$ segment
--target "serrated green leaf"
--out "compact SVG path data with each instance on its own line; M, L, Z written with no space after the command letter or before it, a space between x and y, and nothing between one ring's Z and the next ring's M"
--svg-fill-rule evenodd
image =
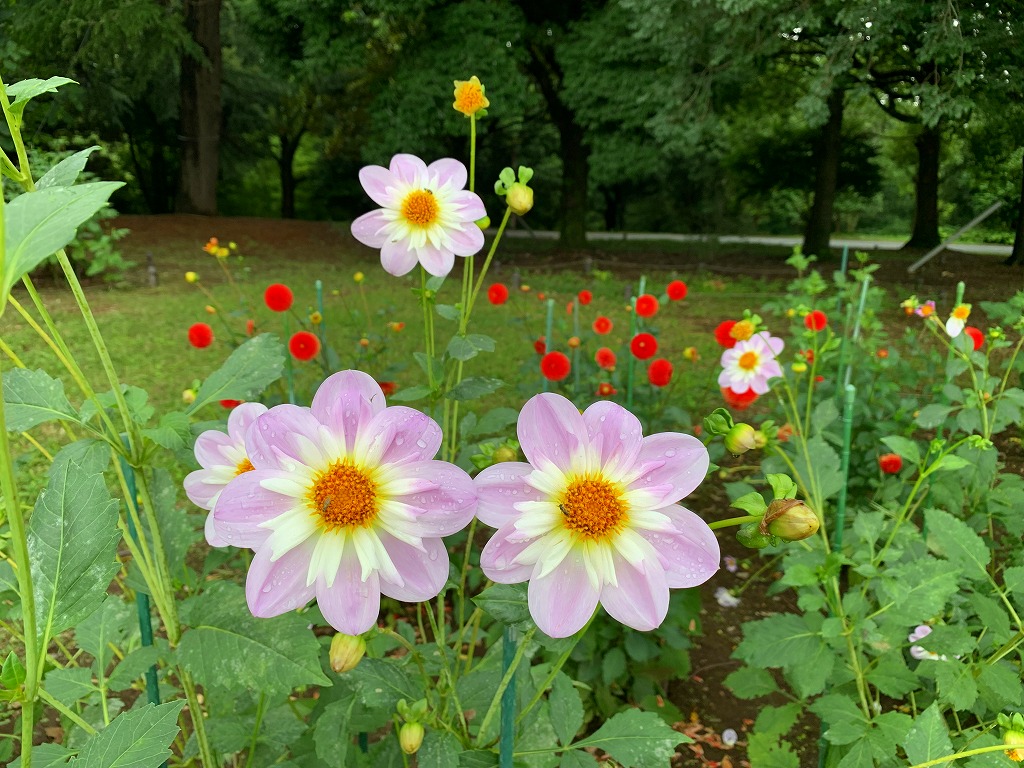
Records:
M986 543L965 523L940 509L926 509L925 516L928 528L928 547L943 556L960 569L963 575L971 579L987 579L986 569L991 559L991 553Z
M473 429L466 433L466 437L488 436L504 431L508 426L517 422L519 413L516 409L505 407L498 407L490 410L480 417Z
M107 681L107 685L110 690L118 691L127 689L144 676L149 669L160 661L163 651L155 645L141 646L130 652L117 664Z
M430 387L425 385L417 385L402 389L390 397L390 402L411 402L422 399L429 396L432 391Z
M107 669L113 657L113 648L121 645L128 634L137 624L137 613L125 603L114 595L107 595L100 607L79 623L76 629L76 642L80 648L93 657L97 668Z
M92 152L101 148L97 145L82 150L62 160L46 172L35 184L37 190L49 187L67 187L73 185L84 168Z
M1021 604L1024 604L1024 566L1018 566L1005 569L1003 573L1003 580L1006 587Z
M294 612L270 619L255 618L249 611L243 589L236 584L221 581L210 585L198 596L189 599L182 605L182 619L191 627L183 635L177 651L178 659L204 687L232 688L241 685L253 690L288 691L297 686L309 684L330 685L330 680L324 676L320 662L320 645L307 627L307 621Z
M978 697L978 687L970 666L961 663L954 659L947 659L936 663L935 670L935 675L940 701L950 704L954 709L961 710L968 709L973 706Z
M28 102L32 99L46 93L56 92L59 87L68 84L78 84L73 80L58 75L44 80L33 78L23 80L7 85L6 90L8 96L11 100L10 109L13 115L20 121Z
M915 464L919 464L921 460L920 449L915 441L899 436L888 436L881 439L881 441L894 452L904 459Z
M476 399L492 393L504 386L505 382L500 379L489 377L470 377L465 379L448 391L445 396L447 399L461 401Z
M743 624L743 639L733 655L753 666L767 668L782 667L794 685L799 687L802 695L810 695L821 691L834 663L834 656L821 635L822 617L817 614L801 615L782 613L760 620Z
M498 768L498 758L495 752L484 750L468 750L460 753L459 758L459 768Z
M753 733L748 738L747 752L752 766L759 768L800 768L799 758L788 742L779 742L777 738L774 738L757 733Z
M21 194L6 205L5 216L6 225L5 240L6 254L0 279L0 300L5 307L9 293L14 284L48 257L73 240L78 226L89 219L106 204L109 197L115 190L123 186L123 182L98 182L71 187L54 187Z
M140 425L147 423L154 413L154 407L148 403L148 393L139 387L128 385L122 385L121 389L131 418ZM117 401L113 390L98 394L96 399L105 410L114 410L117 406ZM81 422L87 422L97 415L98 410L95 402L88 400L83 403L79 416Z
M582 750L571 750L563 753L558 768L595 768L598 764L595 757L589 753Z
M62 669L53 669L46 673L44 680L44 689L56 700L69 707L99 690L92 680L92 670L88 667L70 667Z
M868 682L875 686L885 695L897 699L901 699L907 694L917 688L919 684L917 674L908 668L902 654L888 653L880 657L876 666L868 671L865 676Z
M147 705L119 715L104 730L88 739L79 754L68 764L73 768L158 768L171 754L168 746L179 732L176 718L186 702L179 700L155 706Z
M905 626L915 626L924 617L936 615L943 609L950 597L959 590L957 575L949 569L948 564L935 558L928 557L901 564L885 570L878 587L879 591L891 605L892 614L905 618Z
M356 689L362 705L370 709L393 710L399 700L404 699L408 702L414 702L424 697L421 682L413 678L396 659L378 659L364 658L358 666L347 674L347 679Z
M425 735L423 743L417 754L417 768L459 768L459 756L462 750L460 742L452 734L442 731L428 729Z
M449 356L457 360L464 361L471 359L476 356L482 351L492 352L495 348L495 342L493 338L479 334L470 334L468 335L455 335L450 340L446 352Z
M584 718L584 710L579 694L569 678L564 673L559 672L554 679L548 700L551 722L560 744L565 745L571 744L582 726Z
M248 340L232 352L220 369L211 374L202 384L188 413L194 413L207 404L224 399L249 400L256 397L282 375L286 356L284 346L277 337L270 334L262 334Z
M24 431L47 421L62 419L74 422L79 422L77 413L65 395L63 382L49 376L44 370L12 369L2 374L3 396L8 431L17 432Z
M999 661L992 664L983 664L979 665L978 683L980 688L995 705L992 709L1002 709L1008 707L1021 707L1022 699L1021 677L1018 669L1004 661Z
M809 707L811 711L817 714L826 728L824 736L830 743L838 745L850 744L865 738L869 725L863 714L851 698L840 694L828 694L818 699Z
M17 696L17 689L24 684L26 677L26 669L17 655L12 649L9 653L0 669L0 700L11 700Z
M335 701L327 705L316 721L313 738L316 755L326 768L347 768L348 753L352 746L353 734L349 724L356 701L355 697L351 697L346 700Z
M43 743L32 747L32 768L55 768L66 765L68 760L74 755L73 751L59 744ZM9 768L21 768L21 758L20 756L11 763Z
M514 626L530 620L530 615L525 584L494 584L472 599L477 606L497 620L507 625Z
M601 749L625 768L662 768L669 763L677 745L692 741L673 729L655 713L631 709L616 714L602 725L595 733L573 745L577 748L594 747Z
M744 511L751 515L761 516L767 511L767 504L760 492L754 491L738 498L729 505L732 507Z
M165 449L176 451L191 447L192 442L191 423L189 416L182 412L169 412L162 415L158 426L154 428L144 429L143 435Z
M902 743L910 763L920 763L951 754L953 750L949 737L947 724L941 716L938 702L935 702L916 718Z
M834 401L830 398L824 398L814 408L811 418L811 424L814 434L820 434L839 419L839 411Z
M731 690L736 697L743 699L751 699L767 695L778 690L774 677L765 669L749 666L743 666L728 675L722 683Z

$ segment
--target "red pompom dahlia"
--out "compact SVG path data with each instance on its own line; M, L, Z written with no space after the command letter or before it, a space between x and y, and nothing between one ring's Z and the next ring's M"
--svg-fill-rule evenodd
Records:
M282 284L277 283L269 286L265 291L264 298L267 307L273 311L278 312L285 312L291 307L294 299L291 289Z
M547 379L551 381L560 381L565 379L570 373L571 365L568 357L563 353L556 351L547 354L543 357L540 364L542 375Z
M321 346L319 338L311 332L307 331L299 331L294 334L289 341L289 350L293 357L301 361L307 361L314 358L319 354Z
M191 345L197 348L204 348L210 346L214 339L213 329L206 323L194 323L188 330L188 340Z

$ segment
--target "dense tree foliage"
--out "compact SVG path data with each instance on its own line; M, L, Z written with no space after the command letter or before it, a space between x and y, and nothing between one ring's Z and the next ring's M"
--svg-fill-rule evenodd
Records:
M451 81L477 74L501 109L481 122L478 167L487 180L508 163L534 166L538 201L530 226L559 228L566 246L581 246L589 229L803 232L806 252L825 253L830 233L854 230L909 235L909 245L927 248L997 200L1004 204L987 231L1017 233L1016 260L1024 260L1022 85L1024 54L1019 42L1024 3L807 0L427 0L23 0L0 8L0 50L5 80L62 74L75 78L83 87L63 90L40 121L49 150L104 145L104 175L132 181L115 203L122 209L348 219L365 208L355 173L365 162L384 163L397 151L463 156L467 150L465 119L451 109Z

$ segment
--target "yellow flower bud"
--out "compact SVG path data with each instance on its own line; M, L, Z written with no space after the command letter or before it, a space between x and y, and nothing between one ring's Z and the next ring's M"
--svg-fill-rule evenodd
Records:
M474 223L482 230L486 230L490 226L491 222L489 216L485 216Z
M733 426L726 435L724 440L726 449L732 454L737 456L757 447L757 443L756 432L753 427L745 423L738 423Z
M309 318L312 325L317 325L321 324L323 319L322 315L319 311L315 311L310 314Z
M181 397L183 403L187 405L191 405L195 401L197 393L196 390L190 388L183 390Z
M580 347L581 343L580 338L576 336L572 336L567 340L567 344L569 347L574 349Z
M185 273L185 278L186 282L191 283L195 283L199 281L199 276L195 271L189 271Z
M792 370L796 373L800 374L806 372L808 367L806 363L802 362L796 362L792 364Z
M1016 762L1024 762L1024 732L1012 730L1006 732L1003 738L1005 744L1015 747L1006 751L1007 757Z
M365 277L361 271L357 271L353 276L354 282L358 284L363 282Z
M766 512L760 524L760 531L765 534L770 534L778 537L786 541L797 541L808 538L817 532L820 524L817 515L802 502L796 499L776 499L769 504Z
M425 733L424 727L419 722L408 722L402 725L399 734L400 745L404 753L408 755L415 754L422 744Z
M495 450L493 457L495 463L502 462L512 462L518 460L517 452L508 446L502 446Z
M692 362L696 362L699 358L699 354L696 347L691 346L687 347L683 350L683 355L684 359Z
M329 653L330 664L332 669L340 675L355 668L363 657L366 650L366 641L360 636L354 636L341 633L336 633L332 640Z
M364 348L369 347L370 343L368 339L364 337L359 340L359 345Z
M517 215L522 216L529 212L532 208L534 203L534 194L532 188L520 182L516 182L511 185L506 194L506 201L509 208Z
M216 314L217 311L215 307L211 305L206 305L205 307L205 311L209 314Z

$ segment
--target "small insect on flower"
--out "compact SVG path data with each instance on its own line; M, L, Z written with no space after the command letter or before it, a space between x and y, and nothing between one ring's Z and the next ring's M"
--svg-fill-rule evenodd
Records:
M291 308L294 298L293 294L290 288L283 284L276 283L271 285L265 290L264 297L265 302L268 308L275 312L284 312Z
M508 289L504 284L498 283L494 283L488 289L487 295L489 302L493 305L501 305L505 303L510 295Z
M214 339L212 327L205 323L194 323L188 330L188 340L191 345L200 349L205 348L211 345Z
M678 301L684 299L688 292L688 288L685 282L680 280L676 280L669 283L666 288L666 294L671 301Z
M609 333L613 330L613 322L608 318L604 316L599 316L593 321L592 328L595 333L599 335L605 335Z
M540 366L541 372L544 377L550 381L561 381L568 377L571 369L571 364L568 358L563 352L553 351L544 356L541 361Z

